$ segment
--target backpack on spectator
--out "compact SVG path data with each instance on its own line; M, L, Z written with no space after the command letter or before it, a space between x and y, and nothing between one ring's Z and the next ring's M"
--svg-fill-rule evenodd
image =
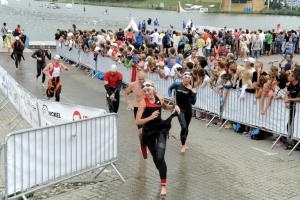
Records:
M265 138L266 132L257 128L253 129L253 130L250 135L250 138L254 140L261 140Z
M167 35L168 34L164 35L163 39L162 37L162 42L164 47L169 47L169 43Z
M243 133L241 132L245 131L245 125L238 123L233 123L233 128L236 133Z
M228 35L227 38L227 43L228 45L232 45L233 44L233 40L232 35Z

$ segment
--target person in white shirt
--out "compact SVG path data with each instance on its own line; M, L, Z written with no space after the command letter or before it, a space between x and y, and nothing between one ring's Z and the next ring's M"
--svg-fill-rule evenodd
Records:
M210 58L211 48L211 41L210 37L207 37L206 41L205 50L206 54L206 58L209 59Z
M175 57L171 57L170 59L171 65L172 63L172 68L170 73L170 77L174 79L174 83L175 81L179 81L182 80L178 77L180 77L180 72L178 72L178 69L183 68L180 64L176 63L176 59Z
M150 43L154 44L154 43L158 44L159 35L157 31L157 27L156 29L155 27L154 32L151 36L152 40L152 42Z
M169 78L170 74L170 69L166 66L165 62L161 61L156 64L158 68L156 71L159 75L161 79L162 78L166 80Z
M258 30L259 32L259 38L261 42L262 40L261 51L261 55L263 55L263 51L265 38L265 35L262 30Z

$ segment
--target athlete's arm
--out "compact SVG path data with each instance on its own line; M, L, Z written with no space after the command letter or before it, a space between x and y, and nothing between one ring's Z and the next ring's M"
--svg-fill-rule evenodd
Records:
M162 108L166 110L170 110L174 109L178 114L180 113L180 109L178 105L172 105L168 104L165 102L163 97L161 96L159 97L161 102L163 102L162 107Z
M122 80L118 80L117 85L114 91L112 92L115 93L116 93L116 92L121 90L122 82Z
M37 50L30 56L33 58L37 59L37 54L39 50Z
M43 73L49 77L49 79L52 79L52 76L50 76L50 71L52 64L50 63L47 65L46 66L43 70Z
M67 71L68 71L68 69L65 65L61 64L60 64L63 69Z
M168 96L171 97L172 97L172 90L176 88L181 82L174 82L168 89Z
M130 99L130 94L133 92L132 87L132 83L130 84L129 85L126 89L125 94L125 101L129 104L130 104L129 97Z
M146 104L144 99L142 100L141 100L139 104L137 113L136 118L136 125L142 125L154 119L159 115L159 111L158 110L152 113L152 115L146 118L142 118L143 113L146 107Z

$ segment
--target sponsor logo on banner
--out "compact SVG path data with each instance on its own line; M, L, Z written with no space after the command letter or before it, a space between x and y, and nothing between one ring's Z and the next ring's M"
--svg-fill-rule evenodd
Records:
M47 114L48 112L48 115L53 116L51 117L61 118L61 114L59 112L49 111L47 106L45 105L43 105L42 108L43 114Z
M38 100L38 109L40 114L40 118L41 126L46 126L59 124L64 123L81 120L106 114L106 111L102 109L88 107L76 105L62 103L60 102L55 102L40 100Z
M81 113L77 110L76 109L73 113L73 121L77 120L86 119L89 117L87 116L81 115Z

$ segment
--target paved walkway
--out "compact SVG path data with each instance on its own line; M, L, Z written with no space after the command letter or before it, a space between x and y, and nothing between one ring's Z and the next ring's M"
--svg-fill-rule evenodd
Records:
M206 128L203 121L192 119L189 136L187 142L189 149L184 155L180 154L180 142L172 138L168 140L167 149L165 158L168 166L168 172L167 199L174 200L191 200L195 199L214 200L220 199L225 200L268 200L272 199L289 200L300 200L300 191L296 189L300 179L300 157L299 152L294 152L291 156L287 156L288 152L277 146L273 150L269 149L273 141L271 136L268 140L258 141L253 141L246 137L225 129L220 132L213 126ZM127 181L123 184L116 174L110 168L98 178L99 182L93 183L86 183L94 174L87 174L77 178L78 182L86 182L84 183L66 183L51 187L34 194L34 199L64 200L69 199L98 199L113 200L126 199L130 200L159 199L159 176L151 157L144 161L140 154L136 127L134 124L133 113L126 110L126 103L121 100L119 115L119 133L120 143L119 150L120 154L117 167ZM76 71L72 69L68 72L62 71L62 79L63 83L61 101L65 102L106 109L103 82L95 78L88 77L84 71L80 70ZM45 90L41 85L41 79L37 84L35 80L35 60L30 58L31 53L25 53L25 61L22 61L20 70L15 71L13 60L10 59L7 53L0 53L0 65L12 75L21 85L41 99L45 99ZM178 136L179 130L178 121L174 118L171 134ZM267 59L280 60L277 56L261 58L267 64ZM7 112L11 112L12 108L7 111L0 111L0 116ZM169 111L164 111L163 117L169 116ZM2 136L7 133L1 131Z

